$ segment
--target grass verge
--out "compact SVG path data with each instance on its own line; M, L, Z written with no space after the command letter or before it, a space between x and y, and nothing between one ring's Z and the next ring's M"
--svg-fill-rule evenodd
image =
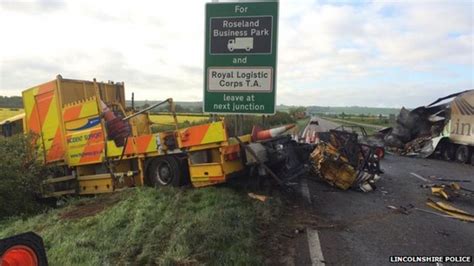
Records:
M0 222L0 238L28 231L34 231L44 238L50 265L120 265L127 264L152 265L199 264L222 265L257 265L263 263L262 251L258 248L259 234L257 230L260 223L271 223L276 219L275 214L280 203L277 198L262 203L248 198L246 194L226 187L212 187L203 189L147 188L135 188L118 193L74 200L61 209L57 209L23 220L8 219Z

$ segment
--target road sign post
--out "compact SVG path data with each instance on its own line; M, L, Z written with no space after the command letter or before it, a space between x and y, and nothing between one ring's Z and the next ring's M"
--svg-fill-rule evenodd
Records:
M204 112L209 113L234 114L275 114L276 74L278 7L278 2L266 1L268 2L211 3L206 4L205 58L204 89Z

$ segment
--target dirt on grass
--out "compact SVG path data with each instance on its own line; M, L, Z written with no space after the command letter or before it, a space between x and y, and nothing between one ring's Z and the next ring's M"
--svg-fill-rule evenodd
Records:
M117 193L112 193L98 196L94 200L90 199L86 199L82 201L79 201L63 212L59 214L59 218L63 220L69 220L80 219L86 217L91 217L105 210L106 209L111 207L123 199L123 194L119 192Z

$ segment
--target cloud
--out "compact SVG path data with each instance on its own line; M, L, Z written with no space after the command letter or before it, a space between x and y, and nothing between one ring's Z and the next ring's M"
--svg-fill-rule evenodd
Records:
M394 106L408 105L415 106L442 95L449 91L473 88L473 3L469 1L442 2L420 1L377 1L360 3L300 0L302 1L280 1L277 102L286 104L361 105ZM0 1L0 30L5 37L0 44L0 95L18 95L24 89L51 79L60 73L66 78L125 81L128 94L134 91L137 99L160 99L172 97L178 100L201 101L203 88L204 42L204 1L136 1L132 3L125 1Z

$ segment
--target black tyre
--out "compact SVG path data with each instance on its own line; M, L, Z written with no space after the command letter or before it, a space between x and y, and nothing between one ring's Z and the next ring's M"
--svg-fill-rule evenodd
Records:
M179 162L177 158L169 156L155 158L151 161L147 171L147 178L150 184L154 186L180 186L183 179L184 171L181 170Z
M474 150L471 154L471 165L474 166Z
M449 161L453 160L455 157L455 147L453 144L449 143L445 143L445 144L442 150L441 155L444 160Z
M462 163L464 163L463 164L468 162L470 158L469 149L466 145L459 145L457 149L456 150L455 158L457 162Z

